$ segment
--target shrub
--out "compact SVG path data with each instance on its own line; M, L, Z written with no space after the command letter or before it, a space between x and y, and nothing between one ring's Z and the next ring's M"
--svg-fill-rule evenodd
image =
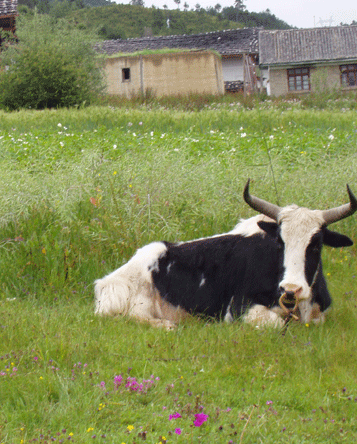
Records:
M17 30L17 35L20 42L16 45L12 45L0 55L0 106L6 109L13 110L24 108L40 109L58 107L68 107L90 102L95 95L102 91L103 84L100 60L92 45L90 36L67 22L61 20L57 21L49 16L36 14L31 17L20 17Z

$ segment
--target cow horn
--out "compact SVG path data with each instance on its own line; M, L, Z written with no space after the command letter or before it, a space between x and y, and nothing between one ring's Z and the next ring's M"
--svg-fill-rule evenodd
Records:
M278 206L251 195L250 196L249 190L250 180L249 178L245 186L243 196L245 201L250 207L259 212L277 221L278 215L281 210L282 209Z
M347 184L347 189L349 196L350 202L348 203L332 209L322 211L323 218L327 226L328 225L343 219L353 214L357 209L357 200Z

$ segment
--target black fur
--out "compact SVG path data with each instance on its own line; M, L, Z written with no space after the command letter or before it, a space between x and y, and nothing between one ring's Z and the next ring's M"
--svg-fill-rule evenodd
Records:
M228 307L232 316L240 316L251 306L258 304L271 308L277 305L281 294L278 285L284 273L283 263L284 245L279 236L279 227L276 223L258 222L259 227L265 231L266 235L258 234L248 237L240 235L229 234L178 244L165 242L168 251L158 261L158 270L152 270L153 280L162 297L175 306L180 306L189 312L217 318L225 317ZM352 241L346 236L331 231L323 227L311 240L306 252L305 276L313 292L311 303L317 303L323 312L331 305L331 299L322 270L321 251L324 243L333 247L352 246Z

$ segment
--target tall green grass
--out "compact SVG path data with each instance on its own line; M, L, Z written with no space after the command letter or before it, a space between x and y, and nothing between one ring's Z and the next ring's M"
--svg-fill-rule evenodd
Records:
M242 189L248 177L252 179L252 193L282 205L295 203L313 208L327 208L347 201L346 182L356 192L356 117L354 111L301 109L301 103L264 103L251 110L241 104L210 103L199 111L171 110L163 105L142 105L132 111L106 105L82 109L0 114L0 164L1 168L0 233L0 443L58 442L166 443L326 443L355 442L357 434L356 336L356 247L340 250L324 249L324 268L334 302L324 326L291 325L285 332L255 329L239 322L229 325L192 319L169 333L125 318L98 318L93 315L93 281L125 263L139 246L155 240L187 240L230 230L240 219L254 214L242 200ZM352 216L333 227L356 240L356 220ZM120 375L144 384L140 392L114 383L114 378ZM195 414L209 415L200 427L194 426Z

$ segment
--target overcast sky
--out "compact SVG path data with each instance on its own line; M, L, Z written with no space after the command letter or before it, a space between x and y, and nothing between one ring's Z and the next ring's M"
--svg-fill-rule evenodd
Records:
M243 0L243 3L249 12L261 12L269 9L278 18L283 20L292 26L300 28L307 28L317 26L338 26L341 22L349 24L354 20L357 21L357 0L251 0ZM193 9L199 3L201 7L206 8L210 6L215 6L218 2L222 7L233 6L235 0L181 0L180 10L185 2L189 4L189 9ZM177 7L173 0L144 0L144 5L147 7L155 6L161 8L166 4L170 10ZM128 4L130 0L114 0L118 3Z

